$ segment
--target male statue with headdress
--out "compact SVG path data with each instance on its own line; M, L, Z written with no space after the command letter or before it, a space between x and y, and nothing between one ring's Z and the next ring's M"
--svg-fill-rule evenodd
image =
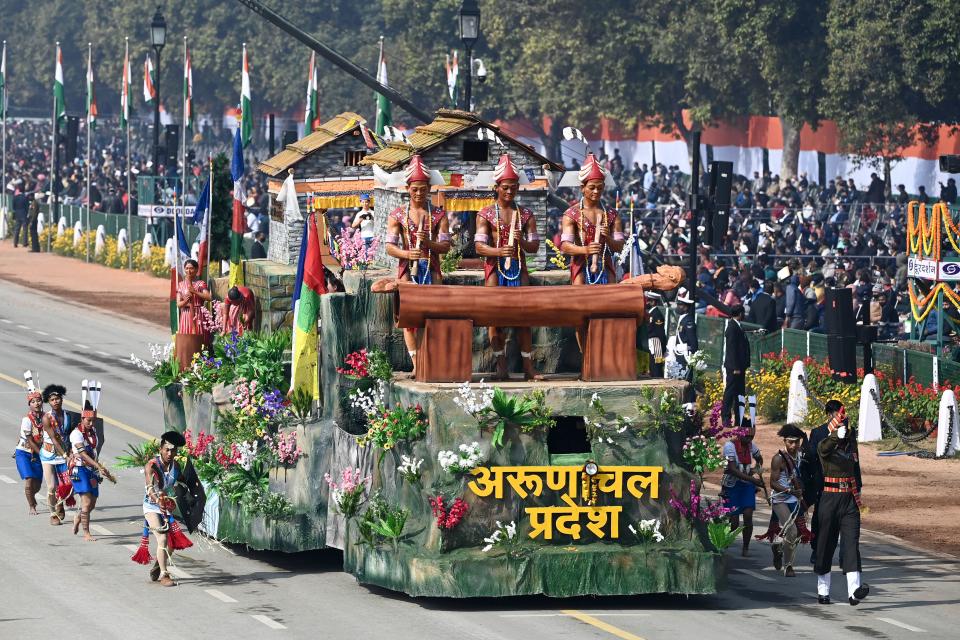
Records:
M528 253L535 254L539 248L539 239L535 219L531 210L518 205L515 201L520 185L529 183L526 173L520 171L505 152L501 157L493 175L495 198L494 204L483 208L477 213L474 239L477 254L484 258L484 286L502 286L506 287L527 286L531 283L525 259ZM514 328L519 344L525 378L529 380L541 377L532 366L532 336L530 327ZM501 329L490 326L488 330L491 347L496 358L496 379L504 379L508 377L504 335Z
M445 184L439 172L428 170L419 155L414 155L403 173L409 196L407 203L394 209L388 216L386 234L386 253L399 260L397 279L425 285L442 283L440 256L448 252L451 246L446 212L440 207L434 207L430 200L430 185ZM408 352L416 367L417 336L413 329L404 329L404 339Z

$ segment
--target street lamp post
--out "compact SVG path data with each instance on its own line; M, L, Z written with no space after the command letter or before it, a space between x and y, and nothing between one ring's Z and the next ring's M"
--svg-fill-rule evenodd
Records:
M466 50L467 58L467 71L465 89L465 103L467 111L472 111L472 83L473 67L472 50L479 37L480 27L480 10L476 0L463 0L459 13L460 36Z
M155 90L153 152L153 167L154 175L159 177L159 141L160 119L160 79L161 75L160 66L162 50L165 44L166 30L165 20L160 11L160 6L158 5L150 26L151 42L155 52L156 80L154 86Z

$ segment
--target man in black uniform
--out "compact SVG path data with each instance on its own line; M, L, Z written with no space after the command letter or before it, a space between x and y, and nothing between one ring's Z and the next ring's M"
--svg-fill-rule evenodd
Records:
M750 365L750 347L744 331L740 324L744 315L744 308L740 305L735 305L730 309L731 316L725 332L724 363L725 376L724 381L724 391L722 401L722 419L725 424L734 424L731 414L736 414L738 397L746 394L745 387L746 370Z
M650 357L650 375L654 378L664 378L664 359L666 344L665 321L663 312L659 305L662 296L655 292L645 292L646 301L648 305L647 318L647 345Z
M841 545L841 568L846 576L849 604L855 606L869 594L869 587L861 582L861 560L859 548L860 522L860 496L856 473L858 455L856 430L849 427L845 412L842 406L827 424L828 434L817 446L823 474L823 490L818 506L819 529L816 542L816 561L814 567L817 578L818 603L830 605L831 567L833 555L839 541Z

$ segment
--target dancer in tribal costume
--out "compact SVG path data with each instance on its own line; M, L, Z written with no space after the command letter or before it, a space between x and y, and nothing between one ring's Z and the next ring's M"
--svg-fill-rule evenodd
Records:
M145 496L143 501L144 525L140 547L131 559L140 564L149 564L152 559L149 552L149 533L153 531L157 542L156 558L150 573L151 581L158 581L164 587L176 586L176 582L171 578L168 568L168 561L173 551L188 548L193 545L182 531L172 515L177 506L173 496L174 488L182 475L182 470L175 458L178 448L186 444L184 436L176 431L168 431L162 435L159 454L144 466L145 484Z
M430 201L430 186L445 183L439 173L430 171L423 163L419 155L414 155L404 173L409 199L406 205L395 208L388 216L386 234L386 253L399 260L397 279L426 285L442 283L440 256L448 252L451 244L446 213L441 207L434 208ZM414 373L416 369L417 336L414 329L403 329L404 339L409 354L414 363Z
M742 434L726 442L723 446L723 454L727 461L727 466L721 481L721 493L724 507L731 509L728 513L731 529L736 530L739 526L740 515L743 515L742 556L748 556L753 527L753 514L756 507L756 492L758 488L765 488L764 482L756 471L762 467L763 461L761 453L754 441L755 425L748 417L745 421L741 418Z
M525 254L535 254L539 248L539 238L532 210L516 205L515 200L520 185L530 183L525 174L518 171L508 154L503 154L493 175L496 195L496 203L483 208L477 213L474 240L477 253L484 258L484 272L485 286L528 286L530 283ZM530 327L514 328L519 344L525 378L529 380L542 378L534 369L532 361L532 336ZM490 342L496 361L496 379L502 380L508 377L504 338L502 330L492 326L488 330Z
M43 472L39 454L41 450L43 428L42 423L42 410L43 402L41 392L35 388L31 372L26 372L25 377L28 383L27 401L29 409L27 414L21 421L19 439L15 452L16 465L21 478L24 482L24 491L28 507L28 514L37 515L37 506L36 495L40 489L43 476Z
M79 512L74 516L73 531L75 536L82 525L85 541L95 541L90 532L90 516L96 505L99 495L99 487L104 477L116 484L114 476L98 459L98 438L94 425L101 387L99 382L92 382L88 388L86 379L82 386L82 400L81 405L85 407L78 427L70 432L69 437L71 451L70 468L74 494L79 497Z
M60 525L65 517L65 506L75 505L67 464L67 435L74 426L71 417L62 408L63 398L66 394L66 387L52 383L43 390L43 400L50 405L50 410L43 417L43 441L40 452L44 481L47 487L47 502L51 512L50 525Z

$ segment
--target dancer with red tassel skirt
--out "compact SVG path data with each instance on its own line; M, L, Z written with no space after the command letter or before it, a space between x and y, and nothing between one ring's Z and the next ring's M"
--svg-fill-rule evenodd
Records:
M145 522L140 547L131 559L140 564L147 564L154 560L150 575L152 581L158 581L161 586L168 587L176 586L176 582L171 578L168 568L168 561L174 551L191 547L192 543L181 530L179 525L172 515L177 505L172 495L175 486L182 475L182 470L176 459L177 450L186 444L184 436L177 431L168 431L161 436L160 453L144 466L144 475L146 484L143 505ZM155 560L149 556L149 534L152 530L157 542Z
M84 408L78 428L71 431L68 436L71 452L69 466L74 494L78 497L79 509L73 520L73 532L75 536L82 526L85 540L89 542L96 541L90 532L90 516L96 505L99 495L99 487L104 477L115 484L116 480L112 474L98 459L99 440L94 425L102 387L101 382L82 380L81 404Z

